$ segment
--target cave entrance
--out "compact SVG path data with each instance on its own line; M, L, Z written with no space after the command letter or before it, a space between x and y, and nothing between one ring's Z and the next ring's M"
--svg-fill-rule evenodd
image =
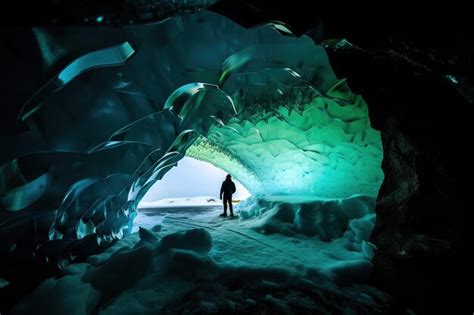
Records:
M217 167L210 163L198 160L188 156L186 156L178 162L176 167L172 168L163 178L150 188L139 205L139 208L146 208L154 205L161 206L165 206L166 201L171 201L170 204L178 202L191 206L198 206L204 204L206 200L212 199L220 205L219 198L219 190L222 182L227 174L225 170ZM243 201L252 195L244 185L240 183L237 179L232 178L236 185L237 191L233 196L236 202ZM213 204L213 201L208 203Z
M186 156L178 162L176 167L172 168L164 177L150 188L141 201L138 207L140 209L138 217L136 219L135 226L150 227L162 219L164 215L168 214L179 215L191 215L204 218L209 216L216 217L222 210L222 203L219 199L219 190L222 182L228 173L222 169L217 167L210 163L198 160L188 156ZM233 180L236 185L236 192L233 196L233 204L236 205L250 197L251 193L244 185L234 178Z

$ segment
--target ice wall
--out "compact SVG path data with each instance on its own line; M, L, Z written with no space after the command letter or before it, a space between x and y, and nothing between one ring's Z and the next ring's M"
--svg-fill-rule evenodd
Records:
M38 243L36 218L45 213L55 213L55 219L49 230L49 239L79 239L89 234L96 235L99 243L108 242L130 232L137 205L147 190L187 153L209 161L233 173L257 193L316 194L344 196L354 192L375 194L382 175L379 169L381 154L379 135L369 125L366 105L361 98L352 94L344 81L339 81L332 71L323 47L315 44L308 36L296 37L280 34L273 23L248 30L217 14L202 12L173 18L162 23L118 28L37 28L34 33L50 39L41 45L43 53L60 46L63 56L49 65L44 71L56 73L24 106L19 118L28 130L5 140L10 146L1 153L1 170L0 203L2 211L11 220L2 226L0 232L13 231L13 223L31 230L31 242ZM16 248L18 240L14 235L3 245L6 252ZM199 138L197 145L187 150Z
M383 154L381 144L380 133L370 127L367 105L361 97L352 94L345 81L342 80L324 95L317 94L310 88L300 88L295 91L282 92L278 87L270 84L266 85L267 90L274 90L278 97L256 96L250 101L244 97L236 97L236 104L255 104L250 108L246 108L230 119L226 125L213 125L204 139L199 139L186 153L196 158L206 160L227 170L244 183L254 194L281 195L309 195L321 197L348 197L355 194L364 194L376 197L383 178L383 173L380 166ZM252 90L252 85L244 90Z

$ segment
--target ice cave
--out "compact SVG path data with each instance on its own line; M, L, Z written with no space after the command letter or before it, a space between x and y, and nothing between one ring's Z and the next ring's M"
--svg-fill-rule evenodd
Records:
M456 86L462 78L452 74L436 77L422 62L402 53L363 48L335 28L330 15L306 29L278 10L280 19L261 18L266 9L259 0L250 7L235 1L157 1L136 2L133 19L125 24L112 8L107 14L77 11L81 22L62 23L73 10L26 27L9 26L2 64L9 74L8 110L2 128L0 203L0 313L19 314L322 314L422 313L440 305L430 300L442 294L456 276L452 265L463 256L465 206L461 180L468 177L442 148L448 138L454 148L466 142L467 133L438 122L469 119L473 106L466 106L467 88ZM199 201L204 204L185 205L170 199L155 204L149 192L184 186L187 178L172 172L181 161L205 162L233 176L244 198L236 198L233 218L218 217L223 208L214 183L216 193ZM451 104L454 113L432 110L428 115L419 107L437 103ZM205 171L198 174L200 186L212 185ZM458 305L454 296L448 304L455 310ZM355 31L353 39L365 43Z

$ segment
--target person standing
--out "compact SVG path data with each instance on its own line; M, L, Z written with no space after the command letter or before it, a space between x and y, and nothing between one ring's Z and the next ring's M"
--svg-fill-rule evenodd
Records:
M234 183L230 174L228 174L223 182L221 186L220 195L220 199L223 200L224 211L220 216L226 217L227 215L227 204L229 205L230 215L232 217L234 216L233 211L232 198L232 194L236 192L236 187Z

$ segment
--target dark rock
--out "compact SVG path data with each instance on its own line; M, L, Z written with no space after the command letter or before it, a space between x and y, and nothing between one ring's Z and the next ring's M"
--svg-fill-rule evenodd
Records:
M392 294L402 309L408 306L421 313L439 310L462 310L467 300L465 289L466 275L470 272L467 263L466 245L468 238L466 227L466 219L469 212L469 187L465 184L472 180L474 173L469 165L471 159L465 148L470 142L470 121L473 116L473 107L447 80L427 66L412 61L392 51L370 51L347 46L343 49L329 49L330 59L337 74L348 78L349 84L356 93L361 93L368 103L372 125L381 131L384 150L383 170L386 175L376 204L377 222L371 240L377 247L372 280L376 285Z

